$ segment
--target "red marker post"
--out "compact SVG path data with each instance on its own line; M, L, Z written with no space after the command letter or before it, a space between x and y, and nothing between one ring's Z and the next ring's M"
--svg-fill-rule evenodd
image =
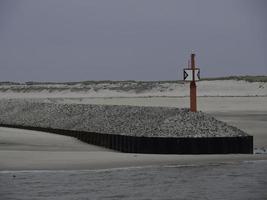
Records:
M190 67L184 69L184 81L190 81L190 111L192 112L196 112L197 110L197 90L196 81L200 80L200 69L195 67L195 54L191 54L191 68L188 68Z

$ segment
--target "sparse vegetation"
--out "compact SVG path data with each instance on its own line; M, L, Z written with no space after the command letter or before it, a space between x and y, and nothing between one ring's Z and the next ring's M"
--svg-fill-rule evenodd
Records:
M206 80L210 81L215 80L234 80L241 81L241 80L249 82L267 82L267 76L230 76L226 77L220 77L208 78L204 78L201 80Z
M44 85L66 85L70 86L80 84L86 86L96 85L101 84L118 84L120 83L124 85L127 84L133 85L134 84L137 86L152 85L154 86L158 84L171 83L179 83L181 84L185 82L182 80L169 80L149 81L145 81L125 80L120 81L108 80L98 80L100 81L92 80L87 80L89 81L71 82L39 82L31 81L23 83L6 81L4 82L0 82L0 86L3 85L9 85L13 86L17 85L24 86L32 86L39 85L37 86ZM251 82L267 82L267 76L228 76L224 77L216 77L202 78L201 80L209 81L222 80L233 80L242 81L240 80Z

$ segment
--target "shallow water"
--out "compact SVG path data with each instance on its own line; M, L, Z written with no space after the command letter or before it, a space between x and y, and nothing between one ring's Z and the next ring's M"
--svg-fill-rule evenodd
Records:
M62 200L77 199L81 200L86 199L163 199L241 199L267 199L267 161L253 161L247 162L228 164L206 165L168 166L147 167L115 169L104 170L72 171L4 171L0 172L0 197L5 200L14 199L22 199L28 200L35 199L42 200L47 199L51 200L56 199Z

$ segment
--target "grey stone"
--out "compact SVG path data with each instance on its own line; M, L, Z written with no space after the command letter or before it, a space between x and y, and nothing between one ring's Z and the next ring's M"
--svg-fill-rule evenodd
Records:
M65 104L47 103L30 100L16 99L18 100L0 100L0 124L18 125L38 127L82 131L112 134L128 135L133 136L160 137L227 137L246 136L247 134L239 129L216 119L210 115L202 112L198 112L194 113L185 108L153 107L130 106L120 105L101 105L79 104Z

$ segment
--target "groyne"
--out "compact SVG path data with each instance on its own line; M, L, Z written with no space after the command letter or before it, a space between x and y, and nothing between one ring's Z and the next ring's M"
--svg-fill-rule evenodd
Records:
M253 137L236 128L218 120L202 112L193 113L186 109L158 107L120 106L106 105L62 104L44 103L21 100L0 100L0 125L7 127L22 128L50 132L74 137L88 143L105 147L123 152L134 153L178 154L215 154L238 153L253 153Z

